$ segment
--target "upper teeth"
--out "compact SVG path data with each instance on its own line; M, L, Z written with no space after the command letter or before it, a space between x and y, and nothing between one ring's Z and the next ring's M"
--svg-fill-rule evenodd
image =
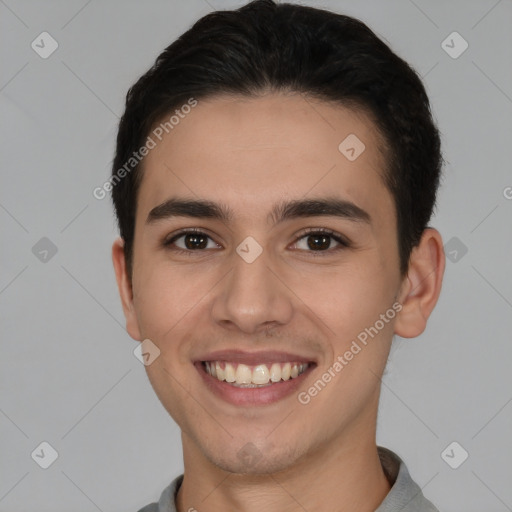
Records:
M236 386L249 387L256 385L267 385L271 382L275 383L283 380L285 381L291 378L295 378L306 370L309 365L290 362L282 363L274 363L269 366L265 364L260 364L255 366L217 361L205 362L206 372L221 381L225 381Z

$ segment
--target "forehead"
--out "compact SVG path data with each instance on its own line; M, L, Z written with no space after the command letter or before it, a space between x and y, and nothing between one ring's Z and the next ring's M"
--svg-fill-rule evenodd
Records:
M151 208L172 196L200 197L215 201L229 202L241 214L253 218L255 213L267 214L265 203L271 205L286 198L293 199L339 193L340 197L367 204L372 201L375 206L389 207L390 199L382 179L385 163L380 136L370 118L363 112L307 98L299 94L269 94L258 98L222 97L199 101L197 106L159 139L151 135L157 144L144 159L143 176L139 192L138 215L146 215Z

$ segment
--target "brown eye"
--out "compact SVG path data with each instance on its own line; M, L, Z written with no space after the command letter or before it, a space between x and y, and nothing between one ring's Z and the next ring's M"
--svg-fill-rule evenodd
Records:
M295 244L295 248L296 248L302 251L313 253L320 253L324 252L329 254L335 251L349 247L349 243L340 235L329 230L311 230L301 236Z
M177 251L189 252L196 251L201 251L207 249L216 249L221 247L216 243L206 234L202 232L193 230L189 230L187 231L183 231L164 242L163 245L167 248Z
M184 243L185 247L190 250L199 249L203 249L207 247L208 243L208 237L204 235L200 234L187 234L183 235Z
M323 234L319 235L308 235L307 240L308 247L312 250L325 250L329 249L331 242L331 237L328 235Z

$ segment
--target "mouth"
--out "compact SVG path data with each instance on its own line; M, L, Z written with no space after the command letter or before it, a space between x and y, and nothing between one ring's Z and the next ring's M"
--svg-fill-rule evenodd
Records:
M198 361L194 363L208 389L224 401L238 406L251 405L249 406L266 405L277 402L294 393L315 366L317 362L286 354L255 354L249 355L237 352L220 353L214 357Z
M241 363L221 361L204 361L202 363L207 374L208 374L220 381L225 382L235 387L254 388L259 388L269 386L296 378L304 373L309 367L309 363L298 363L292 362L265 364L259 364L255 366L251 366Z

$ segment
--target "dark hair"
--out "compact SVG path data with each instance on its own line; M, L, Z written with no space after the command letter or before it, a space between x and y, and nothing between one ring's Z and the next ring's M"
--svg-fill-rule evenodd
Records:
M386 145L387 168L383 170L384 181L393 197L396 211L401 274L406 274L411 250L416 246L433 212L442 164L439 133L432 118L429 102L425 89L418 75L363 23L351 17L300 5L276 4L271 0L256 0L237 10L213 12L202 18L162 52L154 64L127 92L125 111L120 121L111 179L112 195L129 270L131 276L137 193L141 180L141 165L135 160L132 169L120 176L120 170L144 144L155 124L189 101L224 94L256 96L267 91L291 91L369 112Z

